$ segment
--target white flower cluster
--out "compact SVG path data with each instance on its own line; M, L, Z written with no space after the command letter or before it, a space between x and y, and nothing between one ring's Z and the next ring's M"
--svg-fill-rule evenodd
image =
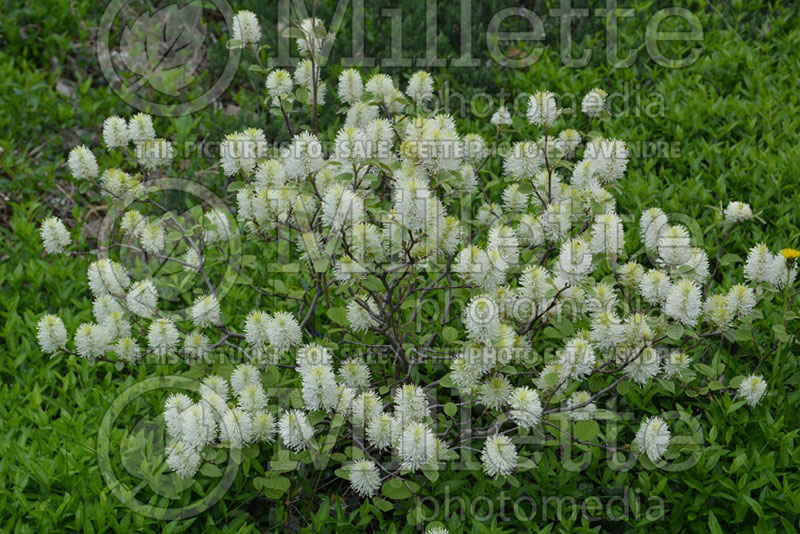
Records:
M567 127L555 93L543 90L529 96L526 117L537 133L529 140L509 127L512 142L501 158L494 158L480 134L460 132L453 117L424 111L436 87L430 73L414 72L403 91L392 77L375 73L365 81L356 69L345 69L338 77L337 99L343 104L339 130L323 140L316 122L327 91L318 59L332 37L317 20L305 19L292 34L304 59L292 70L266 72L265 88L292 140L280 149L268 149L264 132L253 127L226 135L221 144L220 172L235 181L236 222L221 208L197 212L198 224L186 231L172 214L146 212L146 202L124 212L118 231L146 261L177 261L188 276L200 278L209 286L192 295L185 314L168 314L160 297L168 288L105 257L91 263L88 273L95 321L80 325L74 337L75 353L90 360L110 358L135 363L147 352L161 357L181 354L190 366L216 347L228 346L249 357L249 363L237 366L228 380L212 373L205 379L197 402L182 394L169 397L163 413L171 440L168 463L182 477L194 476L211 447L275 442L296 453L317 448L314 426L346 422L364 434L341 472L359 496L374 496L383 482L379 455L394 454L400 462L402 476L435 470L469 439L483 439L480 454L484 472L492 477L511 476L529 452L515 445L513 431L535 432L557 414L570 423L602 417L598 405L620 385L655 388L666 380L692 380L694 349L711 337L725 334L756 317L756 303L795 283L798 251L771 252L765 244L755 245L747 256L742 284L720 275L721 250L712 275L702 236L656 206L644 210L632 228L611 194L624 178L630 157L624 141L600 135L606 114L606 91L593 88L581 103L588 134ZM214 251L230 241L238 222L259 248L266 242L296 252L306 265L303 291L292 289L284 309L252 309L236 332L237 314L211 287L207 271L215 268ZM172 162L171 144L156 137L150 116L139 114L129 120L111 116L103 125L103 140L110 149L135 144L140 173L108 168L101 173L92 151L76 146L67 162L75 179L96 179L113 199L129 202L150 193L141 177ZM655 415L642 421L632 445L654 463L667 456L672 433L664 419ZM67 348L69 340L63 321L50 313L39 320L37 339L47 354ZM269 405L259 370L264 367L298 389L286 411ZM443 360L448 370L431 380L459 391L463 401L443 405L454 426L439 435L441 398L418 380L440 372ZM257 54L261 31L256 15L243 11L234 16L234 39ZM392 353L391 378L362 358L342 355L345 346L388 348ZM70 245L70 234L58 219L47 219L40 229L46 251L58 253ZM739 382L737 394L754 408L768 388L761 376L750 375ZM725 233L754 217L748 204L731 202L719 223ZM454 412L468 408L490 427L467 438ZM513 121L503 106L491 118L498 138ZM487 164L498 174L502 192L481 178ZM307 109L312 125L295 125L297 102ZM547 338L559 346L541 356L531 346ZM252 281L259 296L268 294ZM430 312L426 297L438 308Z

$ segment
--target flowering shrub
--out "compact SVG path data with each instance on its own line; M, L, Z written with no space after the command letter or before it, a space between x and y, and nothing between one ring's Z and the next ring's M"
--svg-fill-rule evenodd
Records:
M597 88L586 95L574 129L566 128L555 95L544 90L529 96L526 118L534 137L515 128L510 112L501 106L493 116L494 140L458 132L453 117L426 112L434 81L425 71L412 74L403 93L387 75L375 74L364 83L358 70L343 70L336 85L344 123L333 139L319 139L318 108L334 101L322 76L322 50L332 39L317 21L308 19L289 31L304 58L292 72L262 69L270 107L283 118L291 143L282 147L269 147L265 133L255 127L229 134L220 144L220 167L236 197L235 217L222 207L176 213L161 186L163 179L179 176L170 141L158 138L150 116L112 117L103 122L103 143L120 158L118 167L101 170L91 150L81 146L70 151L68 163L75 180L96 185L123 214L93 252L98 255L87 271L96 322L80 325L70 345L64 323L54 314L40 318L38 338L42 350L129 365L175 358L205 375L198 396L172 395L163 408L169 437L168 466L182 477L192 477L218 448L287 450L306 465L326 457L358 496L411 497L426 480L436 481L455 468L468 469L475 453L485 474L515 482L514 473L535 468L535 448L570 443L633 455L659 467L691 450L660 415L640 414L640 422L624 423L630 441L619 445L617 433L601 433L597 420L622 422L610 409L630 387L673 392L703 379L692 368L710 337L733 336L756 315L759 300L786 297L796 278L796 251L774 254L763 244L754 246L747 255L741 284L720 288L714 277L725 262L720 249L711 273L709 257L687 227L653 206L636 217L618 215L613 191L623 183L629 157L624 141L603 137L605 92ZM232 267L240 283L280 304L246 311L225 298L214 283ZM754 407L768 390L762 377L755 374L720 383L716 391L730 391ZM265 246L275 250L287 268L300 264L289 284L273 284L254 259ZM234 46L248 47L258 61L261 30L253 13L237 14ZM53 217L42 224L43 247L50 253L64 253L70 245L69 230ZM754 217L749 205L732 201L722 214L725 235ZM196 277L204 287L182 310L171 310L165 301ZM491 170L500 158L504 188L498 200L486 192ZM241 266L226 251L241 231L244 237ZM122 250L135 254L130 266L111 258ZM225 348L226 362L214 359Z

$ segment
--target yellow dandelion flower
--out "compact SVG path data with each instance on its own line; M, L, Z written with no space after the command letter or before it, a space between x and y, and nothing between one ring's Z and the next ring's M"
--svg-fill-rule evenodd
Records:
M800 251L795 249L787 248L780 251L784 258L788 260L797 260L800 256Z

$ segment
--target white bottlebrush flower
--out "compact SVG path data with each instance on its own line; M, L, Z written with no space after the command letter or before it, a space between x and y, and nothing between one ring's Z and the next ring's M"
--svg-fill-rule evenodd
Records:
M170 142L161 138L145 141L136 145L135 150L137 161L144 167L149 170L170 165L174 156L174 150Z
M385 74L374 74L367 82L365 88L367 92L371 93L381 100L387 103L392 100L394 89L394 84L391 78Z
M401 460L403 469L414 471L424 466L434 457L435 451L435 438L431 430L426 424L419 422L412 422L405 427L400 436L397 448L397 453Z
M614 311L596 313L592 318L590 337L592 342L598 349L605 349L613 347L622 341L624 332L624 328L619 318Z
M141 349L137 342L130 337L121 337L110 349L118 356L120 360L130 363L136 363L141 357Z
M370 460L365 459L361 459L355 461L347 467L348 476L352 487L360 496L367 497L372 497L380 486L380 476L376 464Z
M66 329L62 320L57 315L47 314L40 319L37 324L37 338L39 345L43 352L48 353L53 353L66 345L68 336Z
M287 178L286 169L282 161L271 159L259 163L255 171L254 180L258 188L267 189L280 189L286 184Z
M490 409L501 409L510 399L512 392L512 388L507 378L499 374L490 377L480 385L478 393L478 401Z
M638 445L643 452L645 452L651 461L655 462L662 458L669 445L671 435L666 422L661 417L647 417L641 424L634 440L634 444Z
M680 225L673 225L667 227L659 236L657 244L657 250L659 255L659 259L665 264L673 267L677 267L688 263L692 257L692 249L688 232L684 226Z
M590 402L591 396L587 391L577 391L571 395L567 401L567 414L570 419L576 421L587 420L591 420L595 418L596 407L595 403Z
M668 220L666 215L660 208L650 208L642 213L640 220L640 228L642 241L648 250L656 250L659 242L659 238L668 226Z
M112 311L105 316L102 320L98 319L98 322L107 330L112 341L124 337L129 337L131 334L131 325L128 321L124 319L124 314L120 311Z
M267 91L272 100L273 104L278 105L280 104L280 100L286 97L292 90L293 82L291 75L286 71L282 69L278 69L271 71L267 77L265 84Z
M554 268L554 272L572 285L580 285L586 278L591 271L593 258L591 250L583 240L577 238L568 240L561 245L558 257Z
M576 379L588 376L594 368L596 360L596 356L594 350L587 340L580 337L576 337L569 340L560 355L558 362L561 367L561 379Z
M750 248L744 267L744 275L746 279L752 282L764 282L769 280L773 256L765 244L760 243Z
M464 323L470 340L480 343L489 343L498 337L500 329L499 311L497 305L494 300L487 296L475 296L470 301L464 312Z
M605 101L607 94L603 89L595 88L585 95L581 104L582 112L586 115L591 118L599 117L603 110L605 105Z
M647 381L655 377L660 372L660 355L656 349L648 346L643 348L635 359L625 367L624 372L626 376L641 386L645 385Z
M580 133L573 129L567 129L560 132L555 144L559 148L569 157L573 156L576 150L581 145L582 138ZM577 187L575 183L572 184Z
M428 400L424 391L418 386L411 384L405 384L396 388L393 398L396 416L404 423L415 421L423 421L428 415Z
M464 393L471 393L477 387L481 374L481 370L476 366L471 364L467 358L461 357L454 359L451 365L451 378L460 391Z
M644 269L642 265L636 262L628 262L619 267L618 272L621 284L628 288L637 288L644 274Z
M306 408L310 410L317 410L322 409L329 412L336 408L338 397L338 390L334 374L330 367L326 365L316 365L306 370L302 376L302 395Z
M790 270L790 265L787 259L781 252L772 256L772 260L769 267L768 276L768 281L773 284L776 288L781 289L788 285L791 286L796 278L797 272L797 265L792 265Z
M544 228L537 215L529 213L523 215L517 228L517 233L520 237L522 243L531 247L541 246L545 240Z
M233 39L239 41L244 45L257 45L261 38L261 29L256 15L250 11L246 10L241 10L236 13L233 18L232 28L233 32Z
M752 407L757 405L766 391L767 385L765 380L760 376L751 374L743 379L739 386L737 393L738 396L744 397L748 405Z
M528 101L527 116L529 122L536 125L550 127L555 121L560 113L555 97L552 92L544 91L540 91L530 96Z
M374 447L380 450L384 450L395 444L400 435L402 425L399 419L389 414L383 414L372 419L367 426L366 433L369 443Z
M426 534L449 534L449 530L443 527L440 527L437 526L433 527L428 527L425 533Z
M248 384L239 391L237 395L237 407L244 411L252 413L261 411L266 407L267 403L266 394L261 384Z
M702 284L706 281L709 275L709 260L706 251L697 247L693 247L691 250L691 256L686 265L691 268L693 272L688 275L691 278L697 282Z
M705 319L713 326L715 331L724 331L730 327L734 318L727 296L723 295L710 295L706 300L704 304L703 311Z
M218 430L212 406L201 399L201 401L190 406L181 413L181 427L182 437L181 439L193 447L199 449L211 443L216 439Z
M153 317L157 309L158 296L154 284L149 280L143 280L133 284L127 294L126 299L126 304L130 312L144 318L149 318Z
M523 386L514 389L509 400L510 409L509 414L513 421L523 428L531 428L541 420L542 408L538 392L527 387Z
M267 322L266 334L270 344L278 352L282 352L300 344L302 335L300 327L296 319L290 314L286 312L277 312Z
M274 442L277 429L277 424L274 417L271 413L264 411L254 413L252 418L253 422L253 437L256 441L268 444L270 444Z
M261 385L261 378L257 369L251 365L247 364L241 364L234 370L231 376L230 383L233 392L237 395L243 391L247 386L254 385Z
M509 265L516 265L519 261L519 241L517 236L513 229L509 226L500 224L495 224L489 231L487 246L487 251L497 250L505 263Z
M193 477L196 473L202 460L200 455L195 448L183 441L177 441L168 447L168 452L166 461L169 468L173 471L177 473L180 478L184 479Z
M245 176L250 176L254 171L259 154L258 139L254 140L244 132L235 132L226 135L224 139L220 144L220 161L223 171L226 176L233 176L240 172Z
M183 413L191 407L194 403L186 394L171 394L165 402L163 416L166 423L167 431L168 435L179 440L183 434L182 426L183 418Z
M591 237L591 248L593 253L600 254L604 254L610 257L615 257L621 253L625 244L624 230L619 216L615 213L605 213L597 216L592 226Z
M489 475L493 477L506 476L510 475L516 467L518 462L518 455L515 447L509 438L504 435L497 435L486 440L482 453L483 470Z
M584 151L584 159L588 160L593 162L593 168L597 176L604 182L613 182L619 180L624 174L627 167L629 157L629 153L624 142L616 139L611 140L599 138L593 140L588 143Z
M492 116L490 120L491 124L499 127L505 125L510 125L512 122L511 116L509 112L505 106L501 106Z
M70 152L68 158L68 165L74 178L79 180L84 179L92 179L97 177L99 171L96 159L93 153L86 147L82 145L73 148Z
M254 310L247 316L244 329L246 341L251 345L256 348L262 347L269 342L268 332L270 317L267 313L258 310Z
M130 118L128 125L128 138L136 144L138 144L155 139L155 132L151 116L143 113L139 113Z
M545 160L543 152L539 145L532 141L523 141L513 144L509 153L504 157L503 168L504 172L519 181L524 181L529 180L535 176L545 164Z
M122 118L118 116L112 116L105 119L103 126L103 130L102 134L104 142L108 148L123 147L127 145L130 140L128 127L126 121Z
M733 285L730 289L727 295L728 304L732 317L738 317L747 316L752 312L756 304L756 299L754 291L746 285Z
M203 262L199 253L196 248L191 247L186 250L185 254L181 258L182 265L181 266L184 271L189 272L195 272L199 270Z
M295 409L286 411L280 419L278 425L280 437L286 447L297 453L307 448L314 435L314 430L304 412Z
M751 219L753 218L752 208L748 204L737 201L731 201L724 211L725 221L729 223L736 223Z
M461 250L456 257L452 270L461 276L464 283L476 286L482 286L487 278L491 267L487 253L478 247L474 246L468 246Z
M210 375L204 379L200 389L201 394L204 398L213 393L221 396L223 400L227 400L229 392L229 384L226 379L218 375Z
M585 302L584 308L591 313L611 312L615 311L618 303L618 295L613 286L607 283L601 282L594 287L594 295Z
M310 369L318 365L323 365L330 366L332 358L330 352L327 348L314 344L306 344L298 349L296 358L297 370L302 377L305 373Z
M642 276L639 285L639 289L642 296L647 302L655 306L659 306L665 302L672 289L672 283L667 274L661 271L651 270Z
M688 370L691 360L689 356L682 352L674 351L665 359L663 372L665 379L670 379L681 376L684 371Z
M231 234L230 224L226 214L221 208L214 208L203 214L203 222L205 227L203 236L203 240L207 243L227 242L230 238Z
M231 448L238 449L243 447L252 441L255 437L254 432L252 414L238 408L234 408L225 411L222 415L222 419L219 426L220 432L220 440L228 442Z
M144 225L142 228L139 238L143 249L147 252L158 255L164 250L166 238L166 233L163 226L158 222L153 222L155 223Z
M362 361L355 358L351 358L342 363L338 371L338 376L341 383L355 389L363 389L369 387L371 378L369 367Z
M356 390L347 386L337 385L337 398L335 406L335 412L347 418L351 415L354 401L356 397Z
M164 356L173 353L179 341L179 333L173 322L168 319L161 318L153 321L148 328L148 345L157 356Z
M503 207L508 211L514 213L520 213L526 211L529 201L530 195L520 190L520 184L512 183L503 192Z
M43 221L40 231L45 251L49 254L56 254L64 252L65 248L71 244L71 238L69 232L61 220L56 217L49 217Z
M369 103L357 101L349 108L346 114L344 126L347 127L353 127L365 129L377 118L379 111L377 106L368 104Z
M354 69L346 69L339 75L338 82L338 94L339 98L342 102L351 106L358 102L363 92L363 82L360 73Z
M486 155L486 149L485 142L482 136L476 133L465 134L463 140L464 154L465 160L476 167ZM469 191L473 188L464 186L464 189ZM462 170L462 176L464 173Z
M365 391L356 397L353 402L352 407L353 417L357 423L368 423L382 415L383 404L377 394L371 391Z
M76 351L80 356L90 359L102 356L107 352L108 346L111 341L108 331L102 326L95 323L82 323L76 332L74 339Z
M192 321L196 326L203 327L219 324L221 320L220 315L220 306L217 299L214 295L210 295L200 296L195 300L191 310Z
M198 359L203 359L208 353L211 344L207 336L200 332L194 332L186 334L182 349L185 356Z
M322 150L322 146L317 138L314 134L307 132L303 132L292 137L292 143L284 153L284 164L286 167L286 173L288 177L293 178L305 177L320 170L325 164L325 159Z
M364 215L364 208L362 199L357 193L341 184L337 184L328 189L323 198L322 207L322 220L325 225L329 226L334 233L362 222Z
M674 284L668 295L664 306L664 310L667 315L680 322L690 326L694 326L701 311L701 292L699 287L693 281L686 279L682 279Z
M430 74L424 71L418 71L410 77L406 91L406 94L410 97L412 101L418 104L425 101L433 96L433 79Z
M120 228L125 234L137 239L138 239L146 222L145 217L136 209L125 212L120 223Z

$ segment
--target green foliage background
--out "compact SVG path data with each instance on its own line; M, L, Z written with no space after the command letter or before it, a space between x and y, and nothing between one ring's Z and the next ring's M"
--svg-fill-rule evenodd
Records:
M99 147L101 120L112 113L127 116L133 112L106 85L94 53L93 39L104 5L86 0L5 1L0 28L0 354L0 530L12 532L64 531L347 532L410 532L416 529L406 501L364 503L342 497L336 485L316 490L308 481L273 495L252 481L268 464L252 458L221 503L196 518L163 525L129 511L111 495L98 469L95 447L100 418L115 397L139 378L103 363L93 366L71 357L46 358L35 344L35 323L43 313L60 311L70 332L92 315L85 260L43 257L37 222L51 212L65 219L82 246L105 209L79 193L65 166L66 152L77 144ZM796 74L800 71L800 12L792 2L691 2L687 7L700 18L704 31L700 60L685 69L660 68L644 49L646 19L663 6L651 1L626 3L638 16L620 23L620 50L638 49L638 60L628 69L613 69L606 59L603 19L587 18L573 28L574 49L593 48L591 64L578 70L563 67L558 54L559 30L556 19L546 20L545 53L531 68L433 68L438 86L464 93L531 92L541 89L582 94L596 86L643 99L608 124L612 134L632 144L657 141L676 144L679 157L633 157L619 196L620 213L634 213L651 206L689 214L702 228L719 228L718 208L735 199L749 202L761 220L740 228L730 239L730 251L744 257L750 244L763 240L772 249L798 245L800 193L800 107ZM598 451L588 468L577 473L563 470L554 451L519 484L498 485L476 473L450 473L448 483L429 484L424 492L443 503L447 497L484 498L479 514L427 516L448 525L451 532L713 532L797 532L800 495L798 438L800 391L795 338L779 366L769 354L763 371L770 386L766 397L756 409L738 409L727 394L657 391L630 389L624 401L639 414L676 410L695 416L704 427L705 444L699 463L686 472L671 473L637 467L627 472L611 471ZM263 126L269 139L284 135L279 117L266 116L261 80L244 62L232 86L214 106L175 122L156 118L156 130L169 139L219 139L226 133L245 126ZM708 378L749 373L757 361L756 346L772 347L774 332L764 331L751 341L719 341L694 358L711 368ZM645 508L625 521L590 521L568 509L543 515L543 499L568 495L581 503L589 494L604 500L624 494L625 487ZM389 56L389 20L379 14L394 3L381 0L366 3L366 51L376 58ZM403 2L405 57L423 57L425 2ZM439 2L439 56L451 59L459 55L458 2ZM486 21L509 2L473 0L474 53L486 61ZM214 160L189 162L183 171L224 195L224 180ZM255 0L238 0L233 8L254 10L261 18L266 43L275 44L276 6ZM519 522L511 509L499 514L499 502L522 495L533 497L540 510L531 521ZM336 58L349 54L351 23L349 9L327 72L337 75ZM464 130L493 135L487 119L457 118ZM258 303L245 285L228 296L242 303L242 315ZM653 523L644 512L650 497L663 498L665 514ZM139 368L139 377L173 373L179 366ZM740 276L742 263L734 258L716 277ZM645 109L656 93L663 101L663 113L650 117ZM340 121L329 108L322 122L331 136ZM704 243L713 259L718 248L715 229ZM503 188L495 169L489 195L498 196ZM529 6L541 15L557 4L539 1ZM336 3L322 2L320 14L328 21ZM685 43L670 52L681 56L693 43ZM221 51L208 59L211 63L223 60Z

